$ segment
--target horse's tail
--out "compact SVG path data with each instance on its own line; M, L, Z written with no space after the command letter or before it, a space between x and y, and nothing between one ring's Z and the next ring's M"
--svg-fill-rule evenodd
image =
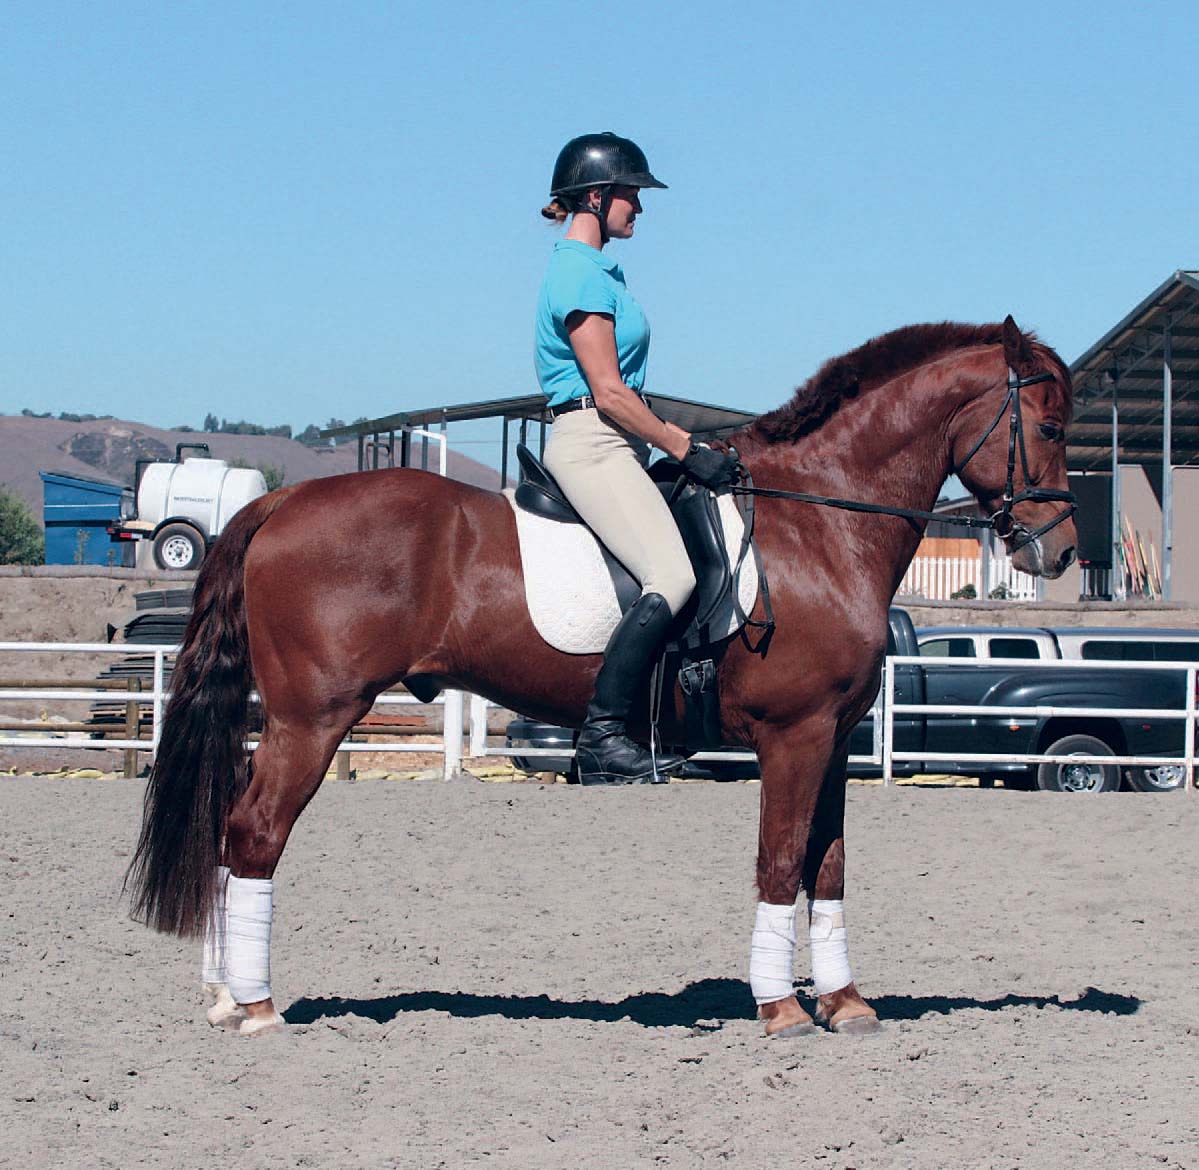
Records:
M248 701L252 683L244 602L244 561L251 538L291 491L284 489L249 503L236 514L212 548L197 578L192 611L171 681L172 692L145 795L141 833L125 881L131 889L133 917L157 930L185 937L202 935L208 923L228 811L247 786L249 768L244 746L248 725Z

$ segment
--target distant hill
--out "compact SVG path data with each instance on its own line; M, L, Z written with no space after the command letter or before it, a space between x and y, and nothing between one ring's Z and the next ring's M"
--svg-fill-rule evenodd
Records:
M171 459L179 442L207 442L212 456L257 467L268 465L283 469L286 484L357 471L357 444L343 442L337 449L312 449L294 440L279 437L167 431L140 423L113 419L83 423L0 414L0 483L24 498L40 523L44 506L40 471L57 471L125 485L132 484L136 459ZM450 449L447 469L452 478L494 490L499 488L499 472ZM435 470L436 444L430 444L430 463Z

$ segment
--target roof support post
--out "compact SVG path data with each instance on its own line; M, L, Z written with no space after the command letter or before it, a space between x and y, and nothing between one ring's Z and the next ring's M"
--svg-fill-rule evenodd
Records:
M1111 592L1113 600L1126 600L1125 574L1123 567L1123 544L1119 457L1119 405L1118 380L1113 373L1111 427L1111 497L1112 585Z
M1168 601L1172 599L1171 586L1173 541L1172 438L1172 345L1171 324L1168 320L1165 328L1163 365L1162 482L1162 539L1163 547L1161 573L1162 599Z
M508 466L510 421L507 415L504 415L502 423L501 487L503 491L508 485Z

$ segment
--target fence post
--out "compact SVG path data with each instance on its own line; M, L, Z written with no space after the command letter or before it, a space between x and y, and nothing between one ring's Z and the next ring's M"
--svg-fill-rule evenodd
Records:
M463 730L463 696L461 691L447 689L443 696L443 707L444 779L450 779L461 773Z
M488 701L482 696L471 693L470 700L469 718L470 724L469 754L473 758L479 758L487 755L488 714Z
M1199 674L1193 666L1186 671L1186 711L1184 748L1185 762L1185 777L1184 790L1195 785L1194 772L1195 735L1196 731L1196 687Z
M883 721L883 776L884 786L891 786L893 782L893 764L892 760L893 744L894 664L891 656L886 656L884 664L883 708L881 713Z
M154 694L152 708L152 743L151 762L155 762L161 736L161 727L164 708L165 662L165 653L160 647L156 647L154 652L153 685Z
M140 705L135 699L126 702L125 723L125 738L131 740L139 738L140 722ZM126 779L135 779L137 774L137 749L125 748L124 775ZM129 677L127 681L127 691L131 693L140 693L142 689L140 677Z

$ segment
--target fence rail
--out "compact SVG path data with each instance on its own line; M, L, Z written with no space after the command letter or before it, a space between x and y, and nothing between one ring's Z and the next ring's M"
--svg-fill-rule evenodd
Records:
M895 762L974 764L1003 763L1070 763L1150 767L1157 766L1183 766L1185 777L1181 792L1194 786L1196 739L1196 682L1199 666L1181 663L1080 660L1037 661L1037 670L1095 670L1172 671L1185 673L1185 707L1181 710L1165 708L1085 708L1042 706L949 706L933 704L900 704L895 701L895 667L909 665L928 665L928 660L918 655L888 656L884 663L882 692L884 717L883 781L887 785L892 783ZM1051 718L1058 717L1083 717L1148 718L1184 721L1184 746L1182 756L1107 756L992 753L950 753L894 750L894 719L903 714L925 715L936 714ZM973 659L937 659L937 665L965 669L1012 666L1012 659L981 658Z
M1185 702L1182 709L1089 707L1030 705L1008 707L903 703L895 701L896 666L928 664L921 656L889 656L884 663L882 685L871 710L873 741L871 754L849 756L849 763L881 768L884 784L893 784L895 763L951 763L957 765L1069 763L1147 767L1182 766L1186 776L1181 791L1195 786L1199 665L1186 663L1060 660L1037 662L1037 670L1071 670L1176 671L1185 673ZM1184 744L1181 756L1102 756L1030 754L954 753L896 750L895 719L907 715L942 715L1026 718L1136 718L1183 721ZM0 685L0 702L22 700L78 702L119 700L126 709L112 724L124 736L88 735L75 724L22 723L19 734L0 735L0 747L123 749L126 753L126 770L138 753L156 753L169 694L165 687L167 663L178 651L176 646L132 644L0 642L0 655L31 652L153 658L151 687L143 688L141 680L24 680L26 685ZM344 741L337 750L342 764L355 752L395 753L434 752L443 755L446 778L461 770L466 723L463 692L450 690L435 701L443 707L442 732L438 743L371 743ZM572 747L511 747L488 744L488 700L471 694L469 710L469 755L475 757L560 758L573 755ZM749 751L702 751L690 757L698 762L745 762L756 758ZM937 666L965 669L1013 665L1010 659L938 659ZM376 737L413 735L414 729L358 724L355 732ZM414 696L387 692L377 698L374 709L421 704ZM149 738L143 734L145 707L150 707ZM0 731L8 731L13 720L0 723Z
M174 657L179 647L159 644L141 644L0 642L0 654L47 653L153 658L152 685L146 690L137 677L115 685L108 680L64 681L48 686L37 685L46 680L24 680L35 685L0 687L0 702L22 700L82 702L112 701L118 696L126 705L123 738L97 734L89 737L70 724L28 724L30 731L46 730L46 734L0 735L0 746L11 747L122 750L126 751L126 774L132 774L132 762L138 753L155 754L160 742L165 708L170 695L165 686L167 660ZM434 702L443 707L443 729L439 743L368 743L345 741L337 748L343 760L351 753L438 753L444 756L444 774L448 777L461 770L464 725L462 692L448 690ZM386 693L378 696L372 709L423 704L408 694ZM358 724L354 731L370 736L410 735L412 730ZM143 707L150 707L149 739L142 736ZM257 748L257 741L251 740L246 747Z

